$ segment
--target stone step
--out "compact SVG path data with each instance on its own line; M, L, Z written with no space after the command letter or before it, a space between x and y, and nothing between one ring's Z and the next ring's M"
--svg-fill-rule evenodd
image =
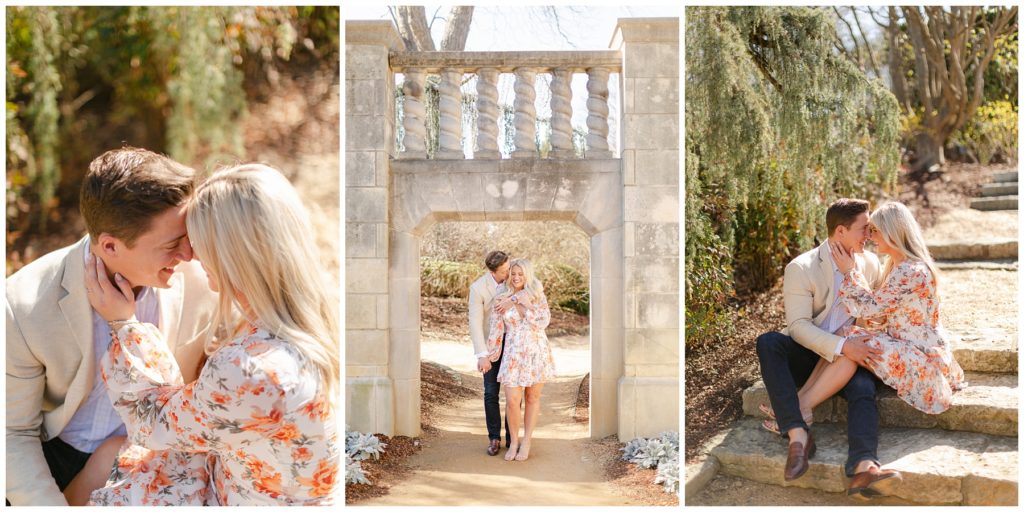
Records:
M935 428L1008 436L1017 436L1018 416L1017 375L1004 374L967 373L968 387L955 394L952 407L940 415L930 415L917 410L898 397L893 389L885 386L880 387L877 397L881 426L886 427ZM814 410L814 422L819 423L845 423L847 418L847 402L836 395L821 404ZM759 404L769 404L768 394L761 380L743 392L743 410L746 415L762 418L767 417L758 408Z
M992 182L999 182L1003 183L1010 182L1018 182L1018 171L1009 171L1007 172L997 173L992 176Z
M999 196L971 199L970 207L977 210L987 211L1004 210L1018 210L1018 199L1016 195Z
M1016 259L1018 255L1018 241L1014 239L1002 238L979 241L962 241L928 242L928 250L934 260L991 260Z
M984 197L1011 195L1018 195L1018 184L1015 180L1014 182L1000 182L984 184L981 188L981 195Z
M1010 333L1002 329L976 329L968 332L958 332L959 339L953 348L954 356L965 372L1007 373L1014 374L1018 373L1018 345L1015 333Z
M895 485L892 496L919 504L1006 505L1017 505L1018 467L1017 438L934 429L884 428L880 432L878 456L884 467L899 470L903 476L902 482ZM720 461L722 473L769 484L817 489L832 492L845 492L844 465L848 450L845 424L817 424L812 427L817 447L816 455L811 459L809 470L800 478L791 482L784 482L783 474L786 458L786 443L782 438L761 428L757 418L744 418L737 422L720 443L710 452Z
M936 266L940 271L947 270L989 270L1016 271L1020 268L1017 259L1001 259L989 261L983 261L964 259L957 259L951 260L936 261Z

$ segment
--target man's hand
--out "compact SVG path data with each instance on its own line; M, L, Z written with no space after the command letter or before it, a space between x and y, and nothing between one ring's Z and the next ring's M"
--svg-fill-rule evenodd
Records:
M489 359L485 356L478 359L478 363L477 368L482 373L486 373L491 370L492 364Z
M500 314L503 314L515 304L511 300L511 296L500 299L496 304L495 307Z
M882 360L881 358L882 350L868 346L865 341L870 337L866 335L858 335L847 338L843 345L842 351L842 355L850 359L859 365L866 367L870 369L873 365L881 364Z

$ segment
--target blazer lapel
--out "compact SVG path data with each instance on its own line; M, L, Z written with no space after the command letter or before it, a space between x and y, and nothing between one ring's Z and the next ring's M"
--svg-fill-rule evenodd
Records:
M825 306L823 310L823 315L827 315L835 301L837 291L835 290L834 281L834 270L833 270L830 250L827 239L819 248L818 252L819 260L819 266L821 274L824 278L823 282L826 287L826 299Z
M170 281L170 287L165 289L157 289L160 313L159 329L163 333L168 347L173 350L183 342L178 339L182 318L183 303L184 295L183 291L184 279L180 272L175 272Z
M70 332L82 356L81 362L76 374L72 380L65 398L65 409L70 417L78 408L84 398L92 389L94 376L96 372L95 361L93 322L93 311L88 301L85 289L85 238L76 247L69 252L64 263L64 269L61 285L67 293L57 302Z

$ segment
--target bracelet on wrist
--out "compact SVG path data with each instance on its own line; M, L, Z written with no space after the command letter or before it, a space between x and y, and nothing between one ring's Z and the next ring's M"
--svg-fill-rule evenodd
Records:
M107 322L111 329L117 330L126 325L131 324L138 324L142 323L134 318L123 320L116 320Z

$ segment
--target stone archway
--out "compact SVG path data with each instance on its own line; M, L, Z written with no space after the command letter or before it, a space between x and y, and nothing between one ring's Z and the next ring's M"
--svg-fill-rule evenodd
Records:
M569 161L547 160L438 161L392 161L392 192L389 200L391 220L389 284L390 322L389 375L394 386L395 408L395 432L418 436L420 423L420 275L419 262L420 238L436 223L446 221L529 221L560 220L573 222L591 237L591 437L604 437L617 431L617 385L623 373L622 270L622 180L620 160Z

